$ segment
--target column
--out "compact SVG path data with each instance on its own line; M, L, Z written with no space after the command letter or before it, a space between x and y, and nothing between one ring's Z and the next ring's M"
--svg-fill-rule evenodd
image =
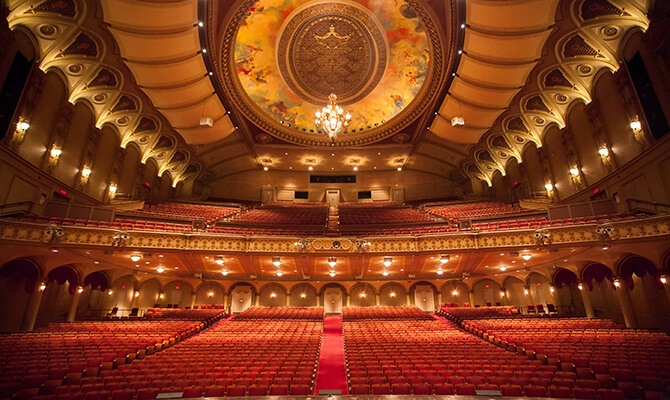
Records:
M437 300L436 309L440 311L441 305L443 302L442 294L443 293L439 292L437 294Z
M587 319L588 318L594 318L594 310L591 301L590 295L590 291L588 287L585 283L580 282L578 287L581 287L580 292L583 302L585 309Z
M136 308L138 307L139 299L139 292L136 288L133 292L133 296L131 302L131 310L132 308Z
M287 306L291 306L291 298L290 294L287 294L285 297L285 305ZM257 305L259 305L258 303Z
M621 307L625 322L627 328L637 328L638 324L636 316L630 295L630 292L626 283L622 279L619 287L616 288L617 296L620 302Z
M409 293L407 293L406 296L406 305L408 306L412 305L411 302L411 297Z
M469 297L469 301L471 309L472 307L473 309L475 305L475 301L474 290L470 290L468 291Z
M81 294L77 288L74 293L73 296L69 311L67 317L67 321L69 322L73 322L75 321L78 305L78 304Z
M525 287L524 289L524 293L526 294L528 304L534 304L531 292L529 287Z
M193 308L196 303L196 299L197 293L193 292L192 291L190 307L192 310Z
M380 304L381 306L381 297L379 293L375 294L375 305L379 306Z
M257 294L253 296L255 297L254 304L257 306L261 305L260 304L260 295Z
M227 311L228 311L229 303L229 297L227 293L225 293L223 299L223 304L226 310Z
M39 289L39 285L31 295L27 306L21 326L21 331L33 331L34 326L39 309L42 297L43 291Z
M664 290L667 296L669 301L670 301L670 283L667 283L667 282L662 286L664 286Z
M351 296L348 292L346 295L346 306L351 306Z

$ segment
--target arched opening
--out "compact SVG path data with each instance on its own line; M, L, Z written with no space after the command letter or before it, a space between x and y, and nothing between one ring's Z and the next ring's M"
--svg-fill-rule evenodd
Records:
M97 145L95 156L93 160L88 184L86 188L86 193L103 202L108 191L111 176L115 161L116 153L120 150L118 140L117 134L110 126L104 126L101 130Z
M589 263L584 269L582 273L582 280L586 286L582 290L589 290L590 297L595 316L599 318L607 318L612 319L618 323L624 324L623 315L621 309L620 303L615 293L613 284L614 276L611 270L605 265L598 263Z
M345 304L346 300L346 289L341 285L337 283L329 283L321 287L320 291L320 295L322 299L325 313L328 314L341 314L342 308Z
M137 303L139 308L145 310L149 308L159 307L160 296L163 295L163 299L165 297L162 291L162 286L160 282L155 278L153 278L143 282L139 285L139 298Z
M426 281L422 281L412 284L409 289L410 297L415 302L413 304L425 312L434 312L436 308L436 299L437 289L435 285Z
M224 303L225 290L219 283L213 282L203 282L196 290L195 305L201 306L206 305L214 306L215 305L223 305Z
M474 302L474 306L493 306L502 305L501 287L499 283L489 279L483 279L473 285Z
M92 167L89 165L83 165L85 151L89 141L89 135L92 134L91 129L95 122L95 118L90 108L83 102L78 102L74 106L61 147L62 152L52 172L52 176L64 183L74 187L81 180L83 167Z
M83 292L90 293L92 297L98 296L102 297L97 312L101 317L112 311L115 307L117 316L129 315L133 307L140 307L139 304L143 299L139 295L146 296L151 285L144 286L143 290L138 288L137 281L133 275L125 275L115 280L106 292L100 292L93 290ZM146 304L145 309L153 306L155 302L154 298L150 304ZM135 295L136 291L139 293L137 297ZM159 292L156 289L156 294Z
M83 293L80 296L77 308L77 315L81 316L94 315L99 315L101 316L105 301L109 296L107 293L110 286L107 275L100 271L96 271L86 276L82 284Z
M7 263L0 268L0 304L4 304L0 309L0 332L11 332L19 330L31 295L37 288L40 275L40 271L38 267L32 260L26 259L16 259Z
M251 284L244 282L239 282L232 285L229 290L229 297L231 300L231 313L240 313L244 311L253 305L253 302L256 295L256 290Z
M525 294L525 286L523 281L518 278L514 277L509 277L504 280L502 289L501 294L504 293L505 295L507 305L511 306L515 306L521 310L525 308L528 304L526 295Z
M670 305L667 297L663 291L664 287L660 280L660 274L655 264L642 256L632 255L625 258L619 265L619 273L623 284L625 284L630 292L630 296L639 326L645 328L651 328L668 330L670 327L670 319L667 314L666 310L670 309Z
M538 312L541 307L547 312L546 304L554 304L553 295L550 290L551 282L549 278L534 271L527 279L527 286L529 289L529 298L528 296L529 304L535 305Z
M262 287L259 291L259 296L260 298L259 305L269 307L279 307L287 305L287 292L285 287L279 284L275 283L271 283Z
M350 288L350 302L351 306L372 306L376 304L375 295L376 297L376 292L374 287L368 284L363 283L359 283Z
M512 196L512 201L518 201L519 199L528 196L524 192L522 183L522 179L520 171L518 162L516 158L511 158L507 165L507 180Z
M141 163L141 151L134 142L127 145L125 154L121 166L119 176L119 180L117 184L116 198L134 199L136 195L136 191L135 184Z
M457 280L453 280L445 283L441 286L440 292L442 295L442 303L448 306L454 306L463 307L470 302L469 297L469 293L470 289L464 282Z
M48 323L65 321L72 302L72 296L75 292L79 283L79 274L73 266L69 265L63 265L52 270L47 274L46 287L43 293L35 325L36 329L47 325Z
M380 297L380 305L385 306L399 306L406 305L406 290L404 286L399 283L393 282L384 285L379 289Z
M501 172L499 171L494 171L492 178L492 185L495 198L499 200L508 200L509 196L505 182Z
M317 306L318 302L317 290L311 285L305 283L301 283L296 285L291 288L290 295L290 305L296 307L313 307Z
M173 281L165 285L163 292L164 292L164 299L160 299L159 303L163 307L184 309L192 306L193 300L193 289L191 285L183 281Z
M585 315L583 303L577 286L579 281L577 275L572 271L561 267L554 275L554 282L555 292L553 296L558 311L563 313L572 311L578 315Z

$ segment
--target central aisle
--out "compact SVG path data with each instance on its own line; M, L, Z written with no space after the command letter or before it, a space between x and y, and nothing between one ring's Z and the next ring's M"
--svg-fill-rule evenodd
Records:
M319 390L341 390L343 396L347 394L347 386L345 360L342 325L342 316L326 316L324 322L324 328L317 376L315 388L315 395L319 393Z

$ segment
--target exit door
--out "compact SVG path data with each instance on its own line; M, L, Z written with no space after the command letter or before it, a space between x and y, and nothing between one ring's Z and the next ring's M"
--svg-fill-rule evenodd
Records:
M326 193L326 202L329 204L333 204L337 205L339 202L340 197L340 193L339 190L327 190Z

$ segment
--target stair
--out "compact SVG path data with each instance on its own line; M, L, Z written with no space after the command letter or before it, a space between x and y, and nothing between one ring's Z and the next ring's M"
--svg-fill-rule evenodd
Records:
M329 211L327 223L326 236L330 237L334 237L341 236L339 220L339 216L338 207L336 204L330 204L329 207Z

